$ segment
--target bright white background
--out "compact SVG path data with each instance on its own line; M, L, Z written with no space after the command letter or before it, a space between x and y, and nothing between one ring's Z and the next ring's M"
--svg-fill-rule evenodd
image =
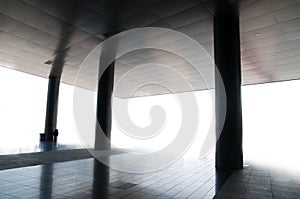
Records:
M300 106L300 81L290 81L288 82L276 83L242 87L244 150L244 156L246 160L254 160L258 163L272 165L282 169L299 172L300 164L300 124L299 120ZM39 135L44 129L47 93L47 79L42 78L0 67L0 153L15 153L31 151L33 144L38 143ZM164 129L159 136L153 138L148 140L136 140L127 136L120 131L116 121L113 122L112 135L112 141L115 146L138 151L157 150L167 145L176 134L180 125L181 115L180 108L174 95L163 95L158 96L130 99L129 113L134 123L142 127L150 124L149 114L150 108L154 105L160 105L165 109L167 120ZM59 142L65 144L76 144L80 143L73 117L73 87L61 83L59 100L58 127L60 133L59 138ZM188 154L196 157L199 153L200 148L209 127L212 114L211 99L207 91L195 92L198 101L199 109L199 128L197 133L197 137Z

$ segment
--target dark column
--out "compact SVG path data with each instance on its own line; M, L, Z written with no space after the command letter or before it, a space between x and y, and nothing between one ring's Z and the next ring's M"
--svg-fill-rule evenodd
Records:
M92 186L92 198L111 198L109 197L110 195L110 171L109 167L108 167L101 162L96 159L94 159L93 177ZM109 156L108 156L100 158L104 161L107 162L109 161Z
M95 149L102 150L110 149L110 143L109 141L111 137L111 133L112 111L112 98L114 79L114 63L110 64L108 68L106 69L98 82L97 106L97 111L96 115L98 123L96 126L95 147Z
M217 133L219 129L221 133L216 145L216 168L223 169L239 169L243 168L242 137L242 120L241 97L241 68L239 19L238 2L234 0L216 0L216 11L214 21L214 39L215 61L216 66L220 73L222 80L216 75L215 81L216 93L216 125ZM225 90L225 94L220 83L223 79ZM222 126L222 116L226 116L223 127ZM222 99L226 94L226 104Z
M115 38L114 41L110 42L110 46L106 46L101 53L99 64L99 74L97 100L97 104L96 117L97 119L96 124L95 147L96 150L109 150L111 147L110 142L111 136L112 108L112 98L114 79L114 73L115 63L113 62L109 65L107 69L101 75L101 72L105 66L102 66L102 64L105 59L110 60L110 59L115 60L117 50L118 42ZM110 23L106 24L107 32L102 35L109 38L116 34L120 32L120 23L124 5L123 7L125 1L121 0L109 0L106 5L110 20Z
M49 78L48 87L47 106L46 112L45 129L45 141L52 141L54 140L53 133L55 131L57 123L57 119L58 101L59 93L60 77L52 76L50 74Z

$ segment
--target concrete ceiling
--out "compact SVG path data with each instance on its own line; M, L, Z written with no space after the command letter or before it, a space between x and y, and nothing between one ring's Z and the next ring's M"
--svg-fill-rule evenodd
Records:
M75 83L75 79L80 65L93 48L103 41L106 37L117 29L122 31L140 27L161 27L176 30L189 36L203 46L209 55L213 57L213 26L214 2L209 0L151 0L143 1L123 0L121 4L113 4L103 0L0 0L0 65L16 70L47 78L51 70L51 62L45 62L55 60L60 54L65 53L63 71L61 81L65 83L74 85L89 89L95 89L96 83L92 77L95 71L83 71L80 75L81 79ZM241 0L240 5L242 72L243 85L289 80L300 78L300 0ZM162 63L173 68L192 84L192 90L201 90L207 88L189 65L171 53L153 49L149 49L131 52L119 58L116 62L115 83L131 69L142 64L151 63ZM188 91L181 87L181 82L169 74L158 69L144 68L144 72L133 73L127 78L128 82L117 88L114 94L118 97L124 97L123 93L139 87L141 82L168 80L173 86L173 92L181 92ZM162 94L170 92L162 87L155 85L148 85L139 89L133 96L141 96ZM204 68L209 66L211 61L203 55L194 55ZM205 76L209 86L213 88L212 64ZM193 53L191 49L186 49L182 45L182 52ZM112 15L118 16L114 19Z

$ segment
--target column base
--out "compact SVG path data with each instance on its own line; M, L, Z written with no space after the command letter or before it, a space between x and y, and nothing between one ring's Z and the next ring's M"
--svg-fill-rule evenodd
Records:
M40 141L45 141L45 134L44 133L40 133Z
M40 133L40 141L43 142L47 141L48 142L57 142L57 136L46 136L46 134L44 133Z

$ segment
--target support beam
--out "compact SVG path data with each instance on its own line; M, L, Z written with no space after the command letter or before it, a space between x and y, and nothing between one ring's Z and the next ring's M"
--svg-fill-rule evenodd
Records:
M46 141L57 142L58 131L56 129L57 120L58 100L60 81L64 66L66 57L68 56L68 52L70 48L69 44L72 40L73 35L77 29L70 30L70 26L67 24L62 22L59 26L60 28L59 33L60 31L60 39L54 53L55 56L52 64L52 68L49 76L48 91L47 106L45 128L45 133L41 134L40 141ZM73 24L77 22L81 15L84 7L82 2L78 2L73 4L66 8L58 9L59 15L63 14L68 20L69 24Z
M57 117L58 105L59 91L60 81L60 77L50 75L49 78L48 87L47 106L46 112L45 129L45 134L44 141L54 141L54 136L53 134L57 127Z
M214 40L215 62L216 66L220 73L222 80L216 76L215 80L216 94L216 122L217 132L220 128L221 134L216 145L216 168L221 169L243 169L242 136L242 119L241 96L241 66L240 43L239 20L238 2L234 0L216 0L216 11L214 21ZM226 99L226 105L223 100L224 92L219 81L223 81L225 89ZM221 122L224 115L226 116L224 123L223 128Z
M97 109L96 118L97 118L95 142L95 149L98 150L106 150L110 149L111 130L112 114L112 98L114 79L114 70L115 66L113 61L112 65L111 63L107 69L106 69L98 82L97 105Z

